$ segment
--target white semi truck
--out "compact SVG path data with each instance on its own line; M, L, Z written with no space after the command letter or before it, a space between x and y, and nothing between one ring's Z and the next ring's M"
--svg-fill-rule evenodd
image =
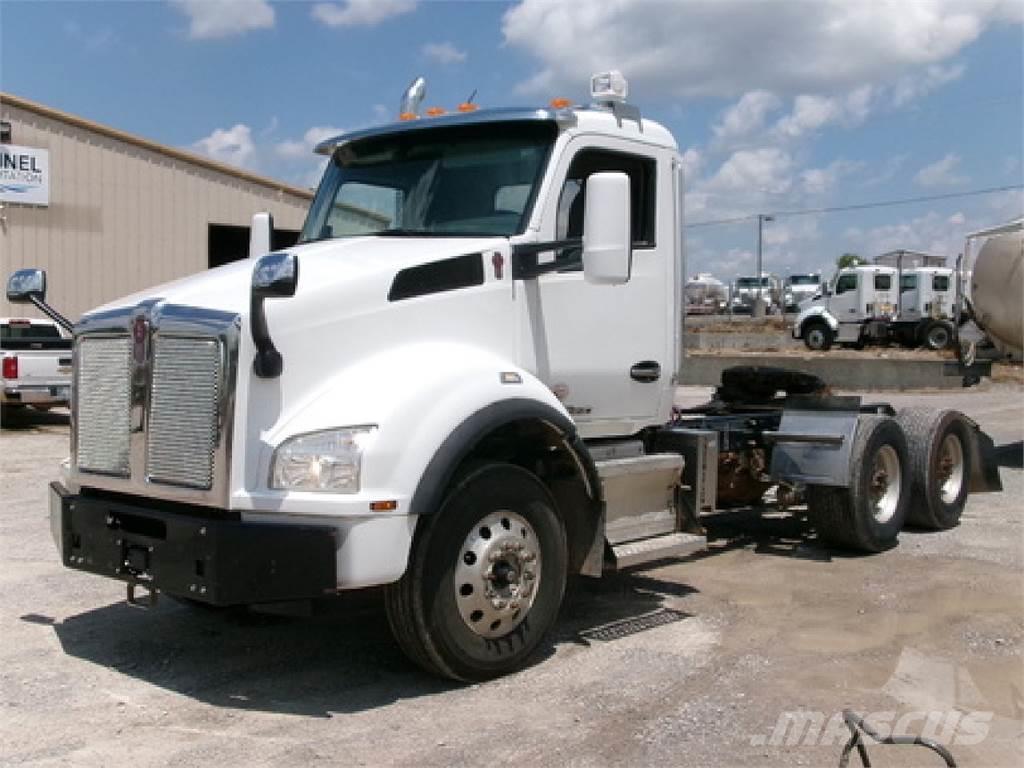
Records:
M146 290L91 311L75 323L71 458L49 495L52 532L66 567L126 582L129 602L150 605L160 593L216 606L278 604L382 585L393 635L411 659L433 673L461 680L488 679L523 666L557 617L567 579L694 552L706 545L699 518L717 508L758 503L772 487L791 505L805 496L819 537L828 544L871 552L891 547L906 522L939 529L956 525L969 490L998 489L991 441L964 415L948 410L903 412L827 394L813 377L761 369L731 369L710 404L684 412L672 411L681 353L684 166L672 135L625 102L625 81L616 73L593 78L591 106L485 110L409 120L340 136L318 147L330 159L297 246ZM59 316L45 301L45 274L21 269L8 280L8 296ZM374 225L347 216L353 205L379 212L388 220ZM259 218L254 243L267 242L266 217Z
M917 267L903 270L879 265L860 265L839 270L833 282L810 299L803 302L792 329L794 338L802 339L810 350L826 351L836 344L860 347L867 344L895 342L908 347L924 346L936 350L945 349L953 341L956 310L956 275L953 269L933 267Z

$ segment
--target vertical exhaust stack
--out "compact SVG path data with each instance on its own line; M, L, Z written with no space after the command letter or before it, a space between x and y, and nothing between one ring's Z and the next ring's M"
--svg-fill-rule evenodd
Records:
M412 120L419 117L419 109L425 96L426 88L426 80L422 77L416 77L408 87L404 93L400 104L399 117L400 120Z

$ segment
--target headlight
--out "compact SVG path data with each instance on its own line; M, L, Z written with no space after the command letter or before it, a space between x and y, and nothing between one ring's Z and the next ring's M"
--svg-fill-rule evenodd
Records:
M347 493L358 492L360 485L361 454L376 430L375 425L334 429L301 435L286 440L274 452L271 475L271 487L280 490L296 490Z

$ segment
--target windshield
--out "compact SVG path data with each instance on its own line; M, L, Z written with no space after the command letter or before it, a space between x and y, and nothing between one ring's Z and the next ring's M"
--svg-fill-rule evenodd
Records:
M815 286L819 285L821 281L819 276L815 275L795 275L790 277L790 284L796 286Z
M758 287L758 279L753 277L741 277L737 279L736 284L738 288L745 288ZM770 287L769 278L763 276L760 280L760 287Z
M315 197L299 242L347 236L377 234L430 236L513 235L523 231L557 130L555 123L522 121L419 130L363 139L341 147L334 154Z

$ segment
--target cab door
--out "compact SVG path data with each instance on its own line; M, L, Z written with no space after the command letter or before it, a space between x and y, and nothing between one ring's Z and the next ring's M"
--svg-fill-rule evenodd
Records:
M671 155L666 151L637 152L637 143L603 138L597 147L592 137L571 139L554 169L548 197L544 200L539 235L541 242L582 237L587 177L602 171L618 171L629 175L631 195L632 255L630 279L622 285L596 285L585 282L581 263L522 281L524 317L521 345L524 360L532 359L536 373L556 394L576 420L583 437L633 434L645 425L665 420L670 409L674 375L674 309L675 291ZM540 261L566 257L565 252L544 254Z

